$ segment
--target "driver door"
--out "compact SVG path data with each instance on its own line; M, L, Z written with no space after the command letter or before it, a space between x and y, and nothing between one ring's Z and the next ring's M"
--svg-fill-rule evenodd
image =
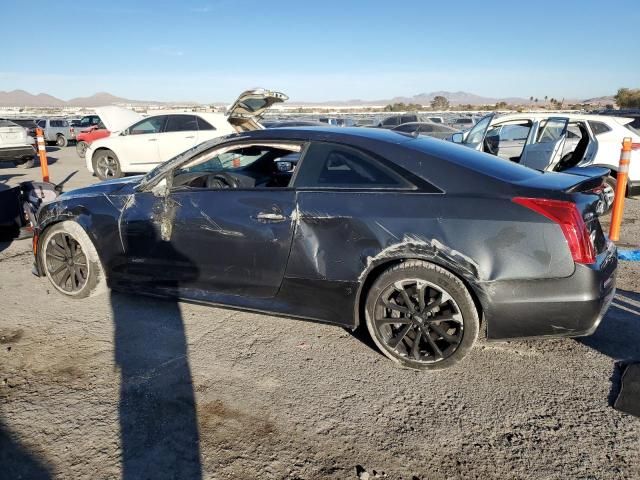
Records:
M195 187L185 184L174 187L168 195L156 195L151 191L137 192L133 208L125 209L121 223L126 253L126 280L149 288L179 292L181 296L213 301L220 295L238 295L260 298L270 298L276 295L283 279L293 237L296 197L294 189L287 187L238 186L234 188L201 186ZM233 155L221 146L221 153L200 164L180 170L186 176L220 172L248 177L251 166L261 161L276 169L271 154L267 159L255 154Z
M566 139L567 129L569 122L569 118L559 117L551 117L538 122L537 131L531 142L527 144L523 150L520 163L528 167L538 170L545 171L553 171L554 167L560 160L563 149Z

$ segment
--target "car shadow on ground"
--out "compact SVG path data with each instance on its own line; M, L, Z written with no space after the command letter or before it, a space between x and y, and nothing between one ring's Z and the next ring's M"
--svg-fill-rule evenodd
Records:
M52 478L52 474L45 462L34 454L30 452L14 438L6 427L3 421L0 418L0 478L13 479L23 479L44 480Z
M114 327L115 361L120 370L121 378L120 385L119 418L122 455L122 480L131 480L140 478L198 480L202 478L199 434L194 389L188 355L186 335L178 300L166 299L161 300L111 291L110 296ZM175 283L159 271L153 282L171 290L176 288L185 277L178 274L174 275ZM188 259L174 251L167 242L157 242L163 245L163 253L182 266L193 265ZM191 272L197 276L197 270L192 267Z
M613 406L621 388L621 377L626 365L640 361L640 293L618 289L615 297L605 317L593 336L576 339L581 343L608 356L614 360L613 370L610 378L611 386L608 398L608 405Z
M586 337L578 338L579 342L596 350L618 361L629 361L640 360L640 293L618 289L611 305L600 325L593 335Z

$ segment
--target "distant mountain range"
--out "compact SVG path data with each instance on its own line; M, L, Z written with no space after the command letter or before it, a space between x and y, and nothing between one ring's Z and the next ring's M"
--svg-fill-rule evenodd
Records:
M114 104L167 105L177 103L175 102L168 102L133 100L115 96L106 92L100 92L88 97L78 97L66 101L44 93L35 95L23 90L14 90L9 92L0 91L0 107L84 107L88 108ZM358 99L350 100L319 102L291 101L291 105L342 105L346 106L383 105L394 103L411 103L423 105L428 105L437 96L445 96L452 105L468 104L475 105L490 105L502 101L512 104L521 105L527 105L534 104L528 98L514 97L499 98L487 97L461 91L456 92L442 91L427 93L422 93L409 97L400 96L389 99L377 100L364 100ZM604 96L584 100L572 99L565 99L565 104L586 102L596 104L614 103L613 96ZM196 102L176 102L184 105L197 105ZM544 99L539 99L539 103L544 103ZM217 102L211 102L219 105L225 103Z
M154 104L159 105L166 102L130 100L104 92L100 92L88 97L78 97L66 101L44 93L35 95L23 90L14 90L9 92L0 91L0 107L95 107L116 104L141 104L150 105Z

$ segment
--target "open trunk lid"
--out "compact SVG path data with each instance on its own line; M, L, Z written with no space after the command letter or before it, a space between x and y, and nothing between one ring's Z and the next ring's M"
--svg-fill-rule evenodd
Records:
M239 132L260 129L264 128L256 121L263 113L273 105L288 100L288 96L282 93L263 89L257 89L253 90L248 90L242 93L234 103L229 108L227 114L229 121Z

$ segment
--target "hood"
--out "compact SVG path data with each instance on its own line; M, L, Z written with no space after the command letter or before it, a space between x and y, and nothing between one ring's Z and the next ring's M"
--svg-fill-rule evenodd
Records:
M142 119L142 115L126 108L114 106L95 107L95 112L100 118L102 122L109 131L114 132L122 130L134 123Z
M126 188L127 192L131 188L139 183L142 178L143 175L127 177L104 181L85 187L66 192L59 196L56 200L62 200L69 199L80 196L91 196L107 194L111 194Z
M242 93L238 98L227 110L227 115L230 123L235 126L238 131L254 130L263 128L255 119L260 116L275 103L279 103L288 100L288 96L282 93L263 89L256 89L254 90L248 90Z

